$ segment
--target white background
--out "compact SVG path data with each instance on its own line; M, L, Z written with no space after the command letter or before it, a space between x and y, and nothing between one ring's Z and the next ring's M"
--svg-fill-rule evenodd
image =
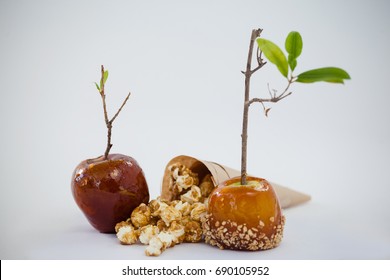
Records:
M244 70L250 34L253 28L264 28L263 37L283 46L286 35L292 30L298 30L303 38L304 47L295 73L323 66L337 66L346 69L353 78L344 85L324 84L293 84L293 95L273 106L267 119L258 104L251 107L250 114L248 169L251 173L312 195L312 202L285 211L287 221L284 240L279 248L270 251L250 253L219 250L203 244L184 244L163 252L162 259L390 259L389 166L390 151L389 72L389 3L385 1L306 1L44 1L0 0L0 6L0 113L1 125L0 152L1 156L0 197L0 259L144 259L143 246L120 246L114 235L99 234L90 226L73 200L70 189L70 179L74 168L80 161L101 155L105 150L106 133L100 97L93 83L100 79L100 65L104 64L110 73L106 88L109 115L114 113L128 92L132 92L129 102L114 123L112 152L127 154L137 159L146 174L152 199L159 194L161 177L166 163L174 156L184 154L238 168L240 163L240 141L244 78L240 71ZM267 82L273 88L284 89L285 81L274 66L269 63L252 78L252 96L267 96Z

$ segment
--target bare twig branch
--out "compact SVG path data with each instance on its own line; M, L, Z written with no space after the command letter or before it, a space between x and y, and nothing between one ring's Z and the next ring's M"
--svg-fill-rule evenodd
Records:
M251 74L255 73L257 71L263 67L266 63L265 61L264 63L260 64L255 68L251 70Z
M119 114L124 106L128 100L131 94L131 92L129 92L127 96L123 102L121 106L118 110L116 114L114 116L110 121L112 123L116 118Z
M245 75L245 94L243 116L243 121L241 138L242 138L241 164L241 184L246 186L247 182L246 180L247 174L247 148L248 126L248 119L249 103L250 81L251 75L262 67L264 65L260 64L256 68L252 70L251 68L253 49L255 41L260 35L262 31L261 29L253 29L251 35L247 59L246 69L244 73ZM258 62L260 60L257 58Z
M251 74L253 74L264 66L267 62L265 61L263 61L262 56L262 51L258 48L257 47L256 57L256 61L257 59L258 66L251 70Z
M248 102L250 106L253 103L257 102L260 103L276 103L283 99L292 94L292 92L288 92L282 96L282 95L276 97L270 98L253 98Z
M118 110L111 120L109 120L108 115L106 103L105 86L104 78L104 74L105 70L104 71L104 67L102 64L101 69L100 92L103 104L104 116L105 121L107 129L107 144L106 149L104 155L104 159L107 159L111 148L113 146L111 142L112 125L114 121L117 117L126 103L129 98L131 94L130 91L127 96Z
M261 65L262 63L262 57L261 59L262 51L258 48L260 47L257 47L257 51L256 54L258 65Z
M274 94L272 94L269 86L269 83L267 83L268 91L271 98L275 97L275 91Z
M264 104L262 103L276 103L283 99L292 94L292 92L288 92L288 91L290 87L293 82L293 79L290 79L287 86L283 92L280 95L276 96L276 93L272 94L268 85L268 89L271 97L269 98L252 98L248 103L249 107L252 103L258 102L262 104L264 108Z

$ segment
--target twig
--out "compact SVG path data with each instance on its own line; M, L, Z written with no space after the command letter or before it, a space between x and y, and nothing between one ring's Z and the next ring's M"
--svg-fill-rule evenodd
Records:
M100 93L103 103L104 117L106 124L110 121L108 121L108 116L107 111L105 97L105 91L104 78L104 67L102 64L101 69L101 78L100 85L101 85L100 89Z
M103 103L104 117L107 129L107 144L106 149L104 155L104 159L107 159L111 148L113 144L111 143L112 125L114 121L117 117L128 100L131 94L131 92L129 92L122 104L118 110L113 117L109 121L106 103L106 98L104 84L104 75L105 69L104 71L104 67L102 64L101 69L100 92L99 90Z
M247 148L248 126L248 119L249 103L250 81L251 75L266 64L261 60L261 52L257 54L257 58L258 66L252 70L251 68L253 49L255 41L260 35L262 31L261 29L253 29L251 35L247 60L246 68L245 72L241 72L245 75L245 94L243 116L243 121L241 138L242 138L241 166L241 184L246 186L247 168Z
M271 102L269 103L276 103L281 100L292 94L292 92L288 92L290 86L293 82L293 79L290 79L286 88L285 89L280 95L276 96L276 94L275 92L273 96L270 91L271 90L269 90L271 97L272 98L252 98L248 103L249 106L253 103L257 102L262 103L263 107L264 105L263 103Z
M243 117L242 133L241 136L242 140L241 163L241 185L247 185L247 149L248 127L248 113L250 105L258 101L262 106L265 114L267 117L270 108L266 108L265 103L274 103L278 102L283 99L292 94L292 92L289 92L290 85L295 81L295 77L291 76L286 87L282 93L278 95L276 91L272 93L270 89L268 83L268 89L270 98L249 98L250 88L250 81L252 74L253 74L264 66L266 63L262 58L262 53L257 47L256 55L256 59L258 64L256 68L251 68L253 49L255 41L260 35L262 31L262 29L252 30L247 60L246 69L245 71L241 71L245 76L245 95Z
M117 117L124 106L129 98L131 94L131 92L129 92L127 96L123 102L121 106L118 110L116 114L114 116L110 121L112 123L116 118Z

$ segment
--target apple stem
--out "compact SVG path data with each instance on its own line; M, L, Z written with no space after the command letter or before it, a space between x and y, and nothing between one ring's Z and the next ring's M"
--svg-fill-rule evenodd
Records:
M242 138L241 164L241 185L247 185L247 149L248 127L248 117L249 107L251 104L249 99L250 87L250 80L253 73L254 73L266 64L261 57L262 52L257 52L257 58L258 66L252 70L251 62L252 64L252 57L255 40L261 35L262 29L253 29L251 35L248 54L246 67L246 71L241 72L245 75L245 95L243 115L243 121L241 138Z
M105 73L104 67L102 64L101 69L101 76L100 87L99 92L101 96L103 104L104 116L105 121L107 128L107 144L106 149L104 155L104 159L107 159L111 148L114 145L111 143L112 125L114 121L117 117L128 100L131 94L131 92L129 92L122 104L114 116L109 121L106 103L105 86L105 77L104 79Z
M108 157L108 155L112 146L111 140L111 136L112 126L109 122L107 125L108 132L107 133L107 144L106 149L104 155L104 156L105 161Z

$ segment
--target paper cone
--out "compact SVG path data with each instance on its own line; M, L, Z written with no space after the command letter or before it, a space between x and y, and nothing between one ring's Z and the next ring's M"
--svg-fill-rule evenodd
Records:
M214 185L215 186L228 179L242 175L240 171L224 166L214 162L200 160L186 155L182 155L174 158L169 161L165 169L162 182L161 192L161 196L163 199L170 200L178 199L170 189L172 179L169 167L176 163L179 163L187 167L192 171L198 174L200 181L206 174L211 174ZM274 188L280 202L282 208L288 208L305 202L311 199L309 195L296 191L276 183L269 181Z

